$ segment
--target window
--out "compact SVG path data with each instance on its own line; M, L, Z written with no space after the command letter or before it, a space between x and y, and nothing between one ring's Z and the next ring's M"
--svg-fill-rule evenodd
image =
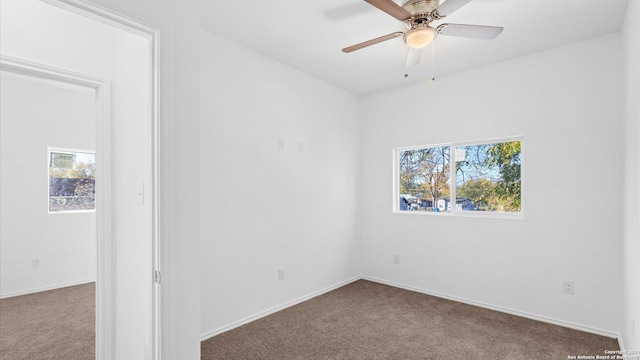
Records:
M446 146L410 149L399 152L399 186L400 194L399 198L400 210L405 211L445 211L449 209L447 201L450 197L450 147Z
M93 211L95 207L95 153L91 151L62 149L57 149L49 148L48 157L49 213L88 211Z
M396 181L394 193L394 210L398 212L431 213L438 213L505 216L522 214L521 195L521 162L522 140L518 138L489 141L396 149L394 153L396 161ZM452 178L456 182L452 186Z

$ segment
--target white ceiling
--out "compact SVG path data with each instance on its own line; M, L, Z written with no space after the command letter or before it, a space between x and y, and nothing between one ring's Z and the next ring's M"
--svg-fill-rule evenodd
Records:
M253 0L233 1L201 0L201 24L203 28L262 54L275 59L357 95L365 95L403 86L431 78L434 70L431 46L424 50L421 64L415 67L405 68L407 47L400 37L347 54L340 51L344 47L404 29L403 23L361 0ZM473 0L450 16L433 24L437 25L443 22L469 24L503 26L504 30L498 38L492 41L440 36L435 41L435 76L439 77L458 72L591 38L620 31L628 0Z

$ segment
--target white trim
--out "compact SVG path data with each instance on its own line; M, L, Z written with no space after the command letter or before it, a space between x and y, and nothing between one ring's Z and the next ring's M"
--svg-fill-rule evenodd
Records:
M160 84L159 79L160 75L159 54L160 32L157 30L145 25L145 30L150 37L149 41L151 61L151 77L151 107L150 111L151 121L151 132L150 136L151 140L151 208L152 230L151 234L152 238L152 271L154 275L162 273L160 226L160 129L159 123L160 115L160 106L159 95ZM162 304L161 281L157 282L153 281L152 289L151 338L151 359L158 360L162 358L161 354L162 324Z
M521 317L588 333L607 337L617 339L623 354L626 352L620 334L613 332L592 327L573 323L503 307L449 295L412 286L410 286L365 275L361 275L336 284L282 304L245 318L240 320L205 333L201 335L201 342L218 335L288 308L359 280L365 280L410 291L437 297L491 310L509 314Z
M415 292L437 297L462 303L483 308L513 315L563 327L598 335L616 339L620 338L619 334L609 331L588 326L565 321L503 307L446 294L403 284L363 275L362 279Z
M499 212L479 211L466 211L444 212L415 211L401 211L399 210L392 213L397 214L420 216L452 217L482 218L485 219L497 219L524 220L524 215L522 212L518 213Z
M48 215L56 216L61 215L85 214L88 213L94 213L97 211L94 209L89 209L85 210L68 210L52 211L48 211Z
M105 91L99 95L103 100L97 102L97 111L101 116L96 123L97 140L96 145L96 163L100 164L96 171L96 204L98 251L98 278L96 294L96 359L102 360L115 358L115 285L116 253L115 244L112 240L115 236L115 213L113 185L111 114L111 86L109 82L105 87Z
M118 14L106 8L84 0L39 0L43 2L59 8L64 9L121 30L150 39L156 35L156 31L151 27L141 22L121 14Z
M110 98L111 88L108 80L15 58L0 55L0 69L11 72L41 79L46 79L89 88L95 90L96 118L96 162L101 164L96 173L97 266L96 285L96 358L101 359L112 359L114 350L115 308L113 302L113 297L115 266L115 251L112 240L113 228L113 216L111 168L111 107Z
M91 150L87 149L77 149L61 147L53 146L48 146L48 150L49 152L68 153L76 153L95 154L95 149Z
M619 347L621 352L622 355L623 353L623 359L628 359L630 355L626 354L626 350L623 341L622 336L619 336L617 340L618 340Z
M10 293L0 294L0 299L5 299L14 297L19 296L27 295L41 292L46 291L54 290L63 288L68 287L86 284L96 282L96 279L86 279L82 280L59 284L25 290Z
M29 61L4 55L0 55L0 62L2 70L14 73L38 78L62 82L93 89L97 89L104 85L108 80L101 78L75 72Z
M162 340L161 307L161 286L153 281L153 274L157 271L161 271L160 227L159 180L160 169L159 154L159 118L160 114L159 107L159 76L160 72L159 57L159 30L145 23L84 0L39 0L52 5L58 7L145 38L149 41L150 53L150 63L151 119L150 123L151 151L151 205L152 267L149 278L152 283L151 326L150 342L151 359L161 359ZM104 349L96 349L96 359L115 359L115 347L114 338L106 341L109 345L110 350ZM115 253L113 253L107 266L115 270ZM108 294L113 294L113 287ZM112 184L108 183L109 191ZM110 132L110 128L105 130Z
M250 316L230 324L226 325L205 333L201 337L201 341L204 341L215 336L239 327L246 324L260 319L277 312L296 305L346 285L361 279L360 277L356 277L343 281L325 288L295 299Z

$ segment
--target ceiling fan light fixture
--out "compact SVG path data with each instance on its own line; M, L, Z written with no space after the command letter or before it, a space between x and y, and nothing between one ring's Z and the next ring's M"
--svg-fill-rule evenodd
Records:
M428 26L423 26L414 28L407 31L404 36L404 40L407 45L413 48L419 49L423 48L431 43L435 38L437 34L437 30Z

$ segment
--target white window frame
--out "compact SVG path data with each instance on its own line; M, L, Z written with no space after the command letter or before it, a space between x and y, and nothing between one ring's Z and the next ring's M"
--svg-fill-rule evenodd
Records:
M460 210L455 206L451 206L450 211L442 212L418 211L401 211L399 201L400 186L399 182L400 172L399 156L400 152L410 150L443 147L450 147L450 167L450 202L455 204L456 196L456 159L455 148L461 146L480 145L519 141L521 148L521 161L520 168L521 180L521 189L524 189L524 162L522 159L522 154L524 154L524 136L510 136L506 137L466 141L412 146L394 148L392 151L393 176L392 183L392 212L398 214L403 214L423 216L465 217L503 219L516 219L520 220L524 219L524 205L523 192L521 192L520 205L520 212L473 211L465 210Z
M51 211L49 206L50 196L50 177L49 173L51 153L53 152L66 153L84 153L93 154L95 159L96 152L95 150L79 149L72 148L54 147L47 147L47 168L46 166L47 174L47 212L52 215L65 214L90 213L96 213L96 207L94 203L94 209L72 210L67 210ZM97 197L96 200L97 203Z

